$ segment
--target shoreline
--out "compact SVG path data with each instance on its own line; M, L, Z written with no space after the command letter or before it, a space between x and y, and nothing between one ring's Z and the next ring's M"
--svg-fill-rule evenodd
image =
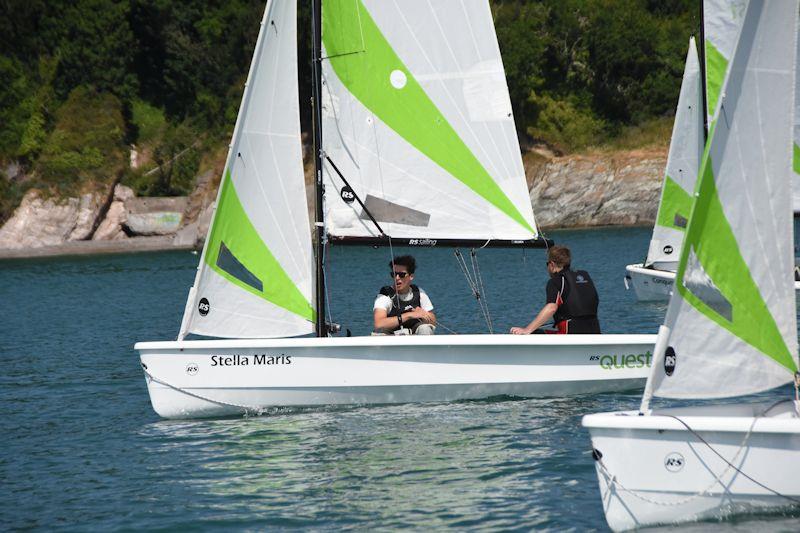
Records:
M182 251L199 250L203 248L187 244L174 244L173 235L167 236L157 236L133 237L122 240L104 241L72 241L57 245L32 248L0 248L0 261L19 259L27 259L59 257L118 254L167 251ZM609 228L625 228L646 227L652 225L645 223L618 225L611 224L607 225L591 226L549 227L539 229L542 234L554 231L591 230Z
M149 237L135 237L122 240L106 241L74 241L61 244L34 248L0 249L0 260L76 256L116 254L180 250L186 251L195 249L194 245L181 245L173 243L173 236L151 236Z

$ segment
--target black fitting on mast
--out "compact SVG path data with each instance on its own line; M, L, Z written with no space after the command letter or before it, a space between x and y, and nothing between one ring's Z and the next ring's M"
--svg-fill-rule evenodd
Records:
M322 142L321 119L322 121L321 103L321 0L312 0L312 83L312 123L314 143L313 149L314 153L315 175L315 223L316 245L316 329L318 337L328 337L328 330L325 318L326 312L324 266L324 244L325 236L323 206L322 162L321 158Z
M700 0L700 32L699 55L701 82L702 104L704 135L704 139L707 143L709 130L708 118L709 114L707 96L707 78L706 65L705 42L704 17L704 1Z

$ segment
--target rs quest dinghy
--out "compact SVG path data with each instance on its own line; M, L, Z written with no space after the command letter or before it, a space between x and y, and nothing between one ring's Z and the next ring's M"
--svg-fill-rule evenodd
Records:
M153 407L159 415L170 418L212 416L260 411L275 406L460 400L502 395L559 396L643 387L656 335L513 336L501 335L334 337L325 310L325 253L329 244L440 246L544 246L534 221L497 41L487 0L452 2L358 0L315 2L312 17L314 40L314 105L316 220L316 242L312 246L303 174L298 106L296 0L271 0L265 10L212 221L177 341L137 343ZM189 333L228 340L185 340Z
M652 236L644 263L627 265L625 280L626 289L632 286L639 301L668 301L673 288L678 259L681 254L681 244L692 206L692 199L707 131L706 125L720 97L721 85L729 65L746 6L746 0L703 0L701 22L701 60L699 61L694 39L690 41L672 135L660 201ZM793 201L795 214L800 208L800 115L795 114L794 128ZM800 291L800 281L795 281L794 289ZM800 85L795 81L795 91L800 90Z
M732 513L800 505L800 403L797 399L798 362L796 307L793 274L791 155L798 1L749 1L743 14L743 22L710 131L709 142L702 161L697 195L684 239L674 291L656 345L653 365L639 411L586 415L582 423L590 432L605 516L613 530L723 516ZM650 398L715 399L742 396L772 389L795 380L795 390L782 401L762 403L708 404L684 408L649 409Z

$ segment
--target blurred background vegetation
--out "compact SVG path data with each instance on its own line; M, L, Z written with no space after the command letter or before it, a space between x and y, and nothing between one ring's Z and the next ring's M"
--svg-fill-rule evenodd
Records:
M265 3L261 0L0 0L0 224L10 215L27 188L36 187L60 196L120 180L141 195L175 195L188 193L199 170L215 163L204 153L217 155L230 139ZM634 148L642 144L668 141L689 36L699 28L699 0L490 0L522 146L542 143L558 154L594 148ZM310 0L299 0L300 99L307 103L310 91ZM310 109L301 104L303 130L309 131ZM132 150L138 161L137 169L131 165Z

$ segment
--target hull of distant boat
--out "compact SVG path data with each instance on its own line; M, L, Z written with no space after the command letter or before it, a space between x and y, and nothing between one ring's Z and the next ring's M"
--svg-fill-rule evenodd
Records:
M642 264L633 264L627 266L625 280L626 288L633 288L637 298L640 301L668 301L672 291L675 277L675 272L666 270L661 270L643 267ZM795 282L795 290L800 292L800 282Z
M375 404L463 400L505 395L524 397L548 397L628 390L643 387L647 375L656 335L457 335L398 336L149 342L136 343L154 410L164 418L194 418L258 412L274 407L344 404Z
M743 512L759 512L796 505L800 500L800 422L792 401L773 408L766 417L752 418L770 406L765 404L745 404L661 410L646 416L637 416L638 412L593 414L583 417L583 424L590 432L605 516L612 530L623 530L657 524L665 524L721 517ZM693 433L677 420L669 415L677 417L693 429ZM735 467L730 466L713 452L718 453ZM760 487L741 472L764 485Z

